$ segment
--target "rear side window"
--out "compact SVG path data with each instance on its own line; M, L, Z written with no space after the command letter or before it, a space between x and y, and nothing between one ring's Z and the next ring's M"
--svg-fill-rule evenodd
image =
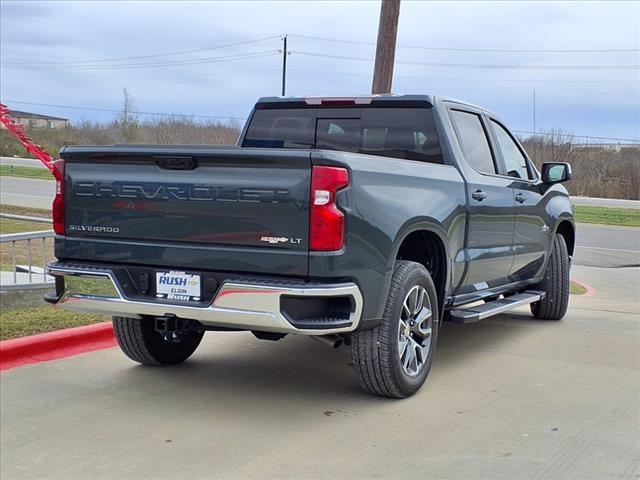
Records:
M336 113L330 108L256 110L249 126L243 145L248 147L283 148L312 148L343 151L422 161L439 164L443 163L440 145L434 121L433 112L428 108L371 108L353 108L353 116L341 114L339 119L331 116Z
M491 123L507 170L507 175L516 178L531 180L533 178L527 164L526 158L520 150L506 129L492 119Z
M456 127L460 144L462 148L466 162L477 171L484 173L495 174L496 170L488 140L479 115L467 112L452 110L451 115L453 122Z

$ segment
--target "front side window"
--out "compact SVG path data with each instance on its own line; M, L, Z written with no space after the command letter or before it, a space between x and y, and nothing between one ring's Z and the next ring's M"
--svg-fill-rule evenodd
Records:
M496 136L497 142L506 166L507 175L515 178L526 179L532 179L531 173L528 167L526 159L506 129L496 122L492 120L491 122L493 130Z
M458 132L459 141L462 148L465 159L468 164L476 170L482 173L496 174L496 170L488 140L479 115L472 113L455 110L451 110L451 116Z

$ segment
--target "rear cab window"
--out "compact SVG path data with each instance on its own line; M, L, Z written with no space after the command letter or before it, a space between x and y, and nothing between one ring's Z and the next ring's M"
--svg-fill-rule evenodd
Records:
M243 141L242 147L281 148L310 148L341 151L444 164L432 110L427 107L417 108L371 107L340 109L340 116L331 108L290 108L259 109L254 112Z

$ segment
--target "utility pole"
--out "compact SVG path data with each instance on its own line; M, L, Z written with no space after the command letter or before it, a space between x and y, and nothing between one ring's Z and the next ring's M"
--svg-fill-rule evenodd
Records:
M286 33L283 37L283 52L282 75L282 90L281 95L285 97L286 85L286 68L288 51L287 50L287 37Z
M534 152L534 160L536 160L537 146L537 141L538 141L536 133L536 92L534 88L533 91L533 130Z
M395 55L396 42L400 7L400 0L381 0L381 6L374 71L372 87L372 93L376 94L391 93Z

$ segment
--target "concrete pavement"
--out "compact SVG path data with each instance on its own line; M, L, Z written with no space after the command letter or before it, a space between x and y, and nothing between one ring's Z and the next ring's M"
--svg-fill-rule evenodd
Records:
M639 356L638 269L605 269L577 266L573 275L599 289L594 297L572 297L569 315L561 322L536 321L523 310L468 325L444 324L435 363L426 387L413 398L398 402L361 394L352 375L347 349L335 351L304 338L290 336L277 343L259 341L246 333L209 333L191 361L174 368L147 368L134 365L116 349L11 370L0 375L2 459L0 473L3 479L59 478L63 479L292 478L592 479L637 478L640 474L640 362Z

